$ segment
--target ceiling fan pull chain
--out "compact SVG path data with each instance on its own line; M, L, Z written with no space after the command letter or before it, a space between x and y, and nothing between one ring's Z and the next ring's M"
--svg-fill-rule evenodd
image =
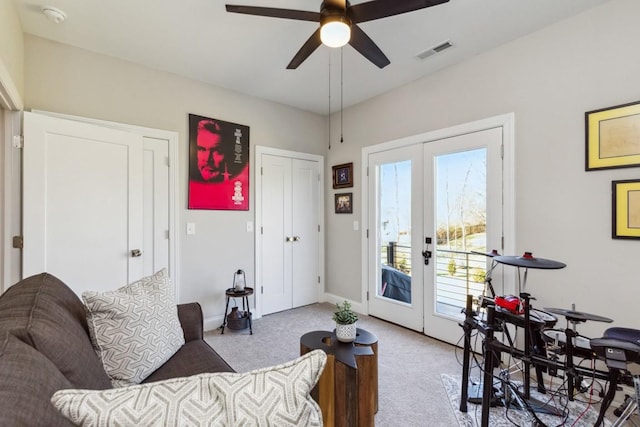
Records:
M343 135L343 49L341 46L341 57L340 61L341 71L341 96L340 105L341 119L340 117L341 123L341 132L340 141L342 144L344 140Z
M329 51L329 61L328 84L329 88L328 99L328 115L329 121L328 144L329 144L328 148L330 151L331 147L331 94L331 51Z

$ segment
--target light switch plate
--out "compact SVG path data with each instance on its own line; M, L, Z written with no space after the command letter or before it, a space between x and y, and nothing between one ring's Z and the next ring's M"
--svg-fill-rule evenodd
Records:
M195 233L195 223L187 223L186 226L186 231L187 235L194 235Z

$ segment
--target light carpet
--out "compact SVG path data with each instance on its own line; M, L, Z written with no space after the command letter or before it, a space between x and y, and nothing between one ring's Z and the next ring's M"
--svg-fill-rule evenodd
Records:
M582 402L575 400L571 402L561 402L557 401L550 401L551 405L565 413L565 417L546 414L535 414L547 426L568 426L581 427L594 426L598 416L598 412L594 407ZM460 425L464 427L476 427L481 426L482 406L477 404L468 403L466 413L460 412L461 380L461 375L442 374L442 383L448 395L454 413ZM491 407L489 418L489 425L493 427L532 426L532 417L525 411L512 408L508 411L503 407ZM546 402L550 399L549 395L541 394L532 388L531 397L541 402ZM611 425L610 421L605 420L605 426Z
M459 362L460 350L424 335L369 316L360 316L358 327L373 333L378 337L379 389L379 409L375 419L376 426L381 427L433 427L450 427L458 425L440 377L441 373L458 374L462 371ZM315 304L262 317L253 322L253 336L247 330L237 331L226 330L222 336L218 329L205 333L205 339L236 371L241 372L284 362L298 357L300 350L299 338L305 333L316 330L333 330L335 325L332 320L333 304Z

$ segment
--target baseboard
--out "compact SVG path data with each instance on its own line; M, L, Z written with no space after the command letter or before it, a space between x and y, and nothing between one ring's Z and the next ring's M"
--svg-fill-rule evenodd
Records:
M329 293L324 293L324 301L330 303L334 305L337 303L341 303L347 300L351 305L354 312L361 314L368 314L364 304L347 299L346 298Z
M222 325L223 321L223 316L219 315L220 316L215 316L203 319L203 325L204 331L211 331L217 329Z
M220 328L223 322L223 315L217 315L203 319L203 325L204 331L211 331ZM257 316L252 310L252 320L258 319L262 316Z
M362 314L366 314L365 305L359 302L357 302L329 293L324 293L323 298L321 302L325 302L329 303L333 305L347 301L351 304L353 310L357 313ZM204 331L211 331L217 329L223 324L223 316L219 315L210 317L205 318L203 322L204 326ZM256 316L254 312L252 318L254 320L259 318L262 316Z

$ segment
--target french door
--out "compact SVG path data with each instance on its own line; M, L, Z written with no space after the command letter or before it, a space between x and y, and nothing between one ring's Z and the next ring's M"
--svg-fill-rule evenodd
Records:
M425 180L424 185L425 208L424 217L426 234L432 238L431 260L429 268L424 268L425 281L428 285L425 295L425 315L424 330L427 335L452 343L457 342L462 332L459 323L464 317L462 310L465 306L467 294L477 297L484 294L488 258L483 254L496 249L502 253L502 164L501 150L502 134L500 127L430 142L424 145Z
M485 292L485 278L490 259L483 254L495 249L503 253L504 170L502 150L505 132L502 126L484 127L476 130L452 131L450 136L431 138L427 135L397 146L368 153L368 203L367 208L369 235L367 240L368 302L370 314L451 343L457 342L463 332L459 326L467 294L479 295ZM494 282L497 293L502 291L502 284Z
M368 184L370 196L368 209L370 229L369 244L370 287L368 291L369 299L369 313L376 316L418 331L423 331L423 277L421 247L423 220L422 186L423 174L422 144L416 144L400 148L369 154L369 177Z

